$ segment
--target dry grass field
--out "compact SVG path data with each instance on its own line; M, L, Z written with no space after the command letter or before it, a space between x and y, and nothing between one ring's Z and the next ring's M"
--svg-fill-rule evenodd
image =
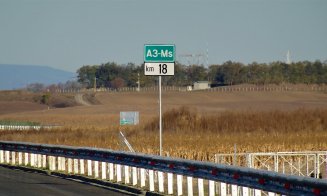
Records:
M165 113L163 120L163 147L165 155L200 160L212 160L215 153L228 153L233 152L234 144L237 144L237 151L242 152L293 151L304 150L327 150L327 92L291 92L163 92L163 108ZM33 111L13 109L4 113L0 113L0 120L11 120L40 122L44 124L52 124L63 125L61 129L23 132L4 131L0 132L0 140L31 141L29 142L60 144L109 148L117 150L124 149L120 144L118 134L119 130L123 131L136 151L146 153L157 154L159 145L158 120L158 92L129 92L111 93L103 92L95 94L96 99L101 103L96 105L46 109L41 107ZM119 111L140 111L140 126L119 126ZM11 102L0 99L0 103Z

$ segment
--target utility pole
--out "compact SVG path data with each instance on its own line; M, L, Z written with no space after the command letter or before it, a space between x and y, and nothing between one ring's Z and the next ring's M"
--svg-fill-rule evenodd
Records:
M139 93L140 89L140 74L138 72L138 79L137 83L138 85L137 90Z
M206 47L207 45L206 52L206 65L208 69L209 67L209 53L208 42L206 42Z
M94 77L94 92L96 92L96 77Z
M290 52L288 49L286 56L286 64L291 64Z
M200 65L201 58L202 60L204 56L205 57L207 55L203 54L199 53L200 54L183 54L179 55L179 57L184 58L186 58L187 61L189 66L196 64L196 65Z

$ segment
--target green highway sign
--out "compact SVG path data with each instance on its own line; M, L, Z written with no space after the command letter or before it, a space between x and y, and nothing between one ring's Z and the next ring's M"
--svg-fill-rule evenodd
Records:
M144 62L174 62L175 60L175 45L171 44L172 45L160 44L150 44L148 45L144 45Z
M134 121L132 120L120 120L120 125L134 125Z

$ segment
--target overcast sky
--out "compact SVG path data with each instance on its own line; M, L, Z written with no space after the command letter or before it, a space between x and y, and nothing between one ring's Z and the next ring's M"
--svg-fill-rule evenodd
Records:
M254 61L259 62L286 61L286 52L290 49L292 61L311 60L327 60L327 0L159 0L0 0L0 64L13 64L44 65L75 72L80 66L99 64L113 61L123 65L129 62L140 64L143 60L143 45L153 43L176 44L176 60L187 62L179 55L188 54L206 54L208 49L209 59L209 64L219 64L229 60L249 63Z

